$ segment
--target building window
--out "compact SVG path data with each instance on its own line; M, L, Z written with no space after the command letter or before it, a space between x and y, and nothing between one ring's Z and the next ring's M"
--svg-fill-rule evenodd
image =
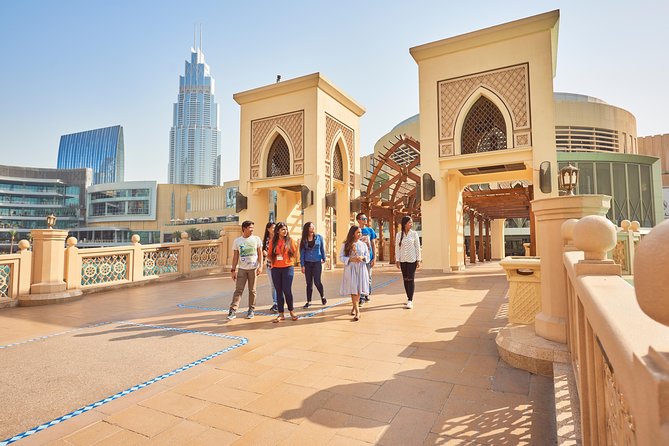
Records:
M273 142L268 155L267 164L267 177L271 177L289 175L290 173L290 154L288 146L285 140L281 135L277 135L276 139Z
M507 144L506 125L502 114L498 108L488 99L482 96L473 105L465 119L462 131L461 148L461 153L465 154L485 152L507 149Z
M333 170L333 176L335 179L343 181L343 162L340 144L338 142L334 151L332 170Z

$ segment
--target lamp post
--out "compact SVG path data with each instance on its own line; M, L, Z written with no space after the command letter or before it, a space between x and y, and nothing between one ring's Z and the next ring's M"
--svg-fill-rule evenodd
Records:
M566 191L568 195L574 195L574 190L578 182L579 169L573 166L572 166L570 162L567 166L560 169L559 180L559 185L560 189Z
M48 229L53 229L54 225L55 226L57 218L52 212L51 214L46 217L46 220Z

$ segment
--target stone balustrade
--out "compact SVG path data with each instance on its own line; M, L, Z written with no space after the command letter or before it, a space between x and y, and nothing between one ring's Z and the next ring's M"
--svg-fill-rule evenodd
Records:
M49 242L33 246L33 251L29 250L31 244L26 240L19 241L19 253L8 255L0 255L0 306L35 305L64 301L70 296L80 295L82 291L157 279L163 277L176 277L193 274L206 274L230 264L232 257L232 241L242 233L238 225L222 231L218 240L191 241L186 232L181 233L181 240L176 243L141 245L139 236L134 234L130 245L101 248L77 248L77 238L70 237L65 241L66 231L41 230L40 238ZM58 283L62 283L62 291L54 288ZM48 271L47 266L53 269L55 264L56 271ZM49 286L55 289L41 290Z
M588 216L574 222L564 222L562 234L566 242L563 256L567 277L568 326L567 337L580 403L582 441L584 445L618 444L634 445L669 444L669 306L666 302L669 286L669 221L658 225L640 243L636 251L634 287L623 279L621 266L606 257L617 242L617 228L604 217Z
M634 261L636 248L643 237L648 233L648 229L642 229L638 221L623 220L617 233L617 241L615 247L609 254L609 258L613 259L617 264L621 265L623 275L634 275Z

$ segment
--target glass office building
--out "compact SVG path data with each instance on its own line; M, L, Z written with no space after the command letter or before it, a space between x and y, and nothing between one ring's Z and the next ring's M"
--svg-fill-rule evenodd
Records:
M220 132L218 118L218 106L214 97L215 83L209 72L209 67L206 63L201 48L192 49L190 62L185 62L185 74L179 78L178 102L173 105L173 120L170 135L168 183L175 184L220 185Z
M57 164L57 169L91 168L93 173L93 184L110 183L123 181L124 173L124 142L122 125L115 126L76 133L61 136Z
M46 229L46 216L52 213L57 217L56 229L68 229L83 225L85 218L86 187L91 184L91 169L52 169L11 166L0 166L0 252L8 252L11 245L15 250L18 240L28 238L31 229Z

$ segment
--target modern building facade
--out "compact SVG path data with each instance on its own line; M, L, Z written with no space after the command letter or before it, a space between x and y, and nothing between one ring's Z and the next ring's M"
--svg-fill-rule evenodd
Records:
M110 183L124 181L124 141L122 125L115 126L80 132L61 136L58 155L57 169L91 168L93 175L92 179L93 184Z
M91 169L53 169L12 166L0 166L0 251L7 252L14 238L14 245L18 240L28 238L31 229L46 229L46 217L51 213L57 217L56 228L67 229L82 225L85 220L85 199L86 187L91 185Z
M218 105L215 101L215 83L200 47L192 49L191 60L185 62L185 74L180 76L178 99L173 108L173 120L170 135L168 183L173 184L220 185L220 133L218 117Z

